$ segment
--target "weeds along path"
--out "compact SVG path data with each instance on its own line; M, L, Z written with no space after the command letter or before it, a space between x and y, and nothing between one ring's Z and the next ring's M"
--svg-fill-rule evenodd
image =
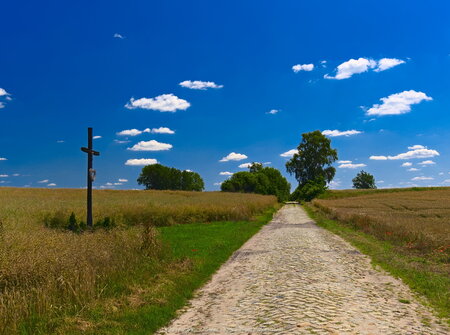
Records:
M315 225L299 205L287 205L278 212L273 221L252 238L213 276L212 280L199 291L191 302L168 327L161 329L158 334L381 334L449 334L449 329L438 322L427 308L420 304L404 284L385 273L373 269L368 258L340 238Z

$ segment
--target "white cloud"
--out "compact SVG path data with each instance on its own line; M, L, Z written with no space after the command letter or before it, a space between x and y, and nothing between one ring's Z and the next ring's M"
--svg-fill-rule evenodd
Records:
M228 176L230 176L234 174L232 172L224 171L225 172L220 172L219 175Z
M375 68L374 71L377 72L381 72L399 65L405 63L403 60L394 58L383 58L378 61L376 70Z
M118 33L116 33L112 36L115 38L123 39L126 38L122 35Z
M46 186L51 187L57 186L55 183L51 183Z
M271 110L265 113L268 114L274 115L280 112L280 110L274 109Z
M5 90L6 89L0 88L0 97L2 96L6 96L11 95Z
M148 141L141 141L136 144L132 147L127 149L129 150L134 151L160 151L169 150L173 147L171 144L163 143L159 142L155 140L152 140Z
M231 153L221 159L219 162L236 161L238 161L243 160L248 158L249 157L244 154L236 153L235 152L231 152Z
M103 137L101 136L96 135L98 136L93 136L94 141L96 139L100 139Z
M433 177L417 176L419 177L415 177L410 180L415 181L421 181L430 180L434 180L434 178Z
M170 128L164 127L158 127L160 128L156 128L150 129L148 128L143 131L145 132L157 134L175 134L175 131L171 130Z
M337 162L340 164L348 164L353 162L350 160L342 160Z
M403 167L409 167L413 165L411 162L406 162L401 165Z
M123 185L123 183L119 182L115 182L114 185L116 186Z
M200 90L205 90L209 88L213 88L217 89L219 88L223 88L223 85L219 85L213 82L209 81L201 81L195 80L197 81L185 80L187 81L180 82L179 85L186 88Z
M41 180L36 183L47 183L50 181L47 179L43 179L45 180Z
M419 145L414 145L407 148L410 150L423 149L425 148L425 146Z
M292 65L292 70L296 73L297 73L301 71L306 71L308 72L313 70L314 68L314 64L297 64L293 66Z
M413 90L409 90L394 94L388 96L380 99L384 103L380 104L375 104L369 109L366 112L367 115L375 115L379 116L390 115L398 115L407 113L411 111L411 106L419 103L423 101L429 101L433 99L422 92L418 92Z
M6 105L2 102L0 102L0 109L6 108L5 107Z
M15 174L11 175L15 177L20 176L20 174L16 173Z
M337 189L340 185L341 187L341 181L338 179L334 180L333 180L328 184L330 188L331 189Z
M239 167L240 168L248 168L253 165L251 164L253 163L242 163L244 164L240 164Z
M447 179L442 182L444 183L450 183L450 179Z
M10 177L6 174L0 174L0 178L5 178Z
M130 109L143 108L141 109L156 110L162 112L175 112L178 110L185 110L190 107L190 103L185 100L178 97L172 94L165 94L152 98L141 98L136 100L132 97L130 100L125 106L126 108Z
M419 146L408 147L410 148L416 148L409 151L405 153L403 153L393 156L370 156L371 161L372 160L404 160L420 158L429 158L440 155L438 151L430 149L425 148L427 147Z
M128 182L128 180L126 179L119 178L118 181L122 183Z
M294 154L299 152L298 151L297 149L292 149L288 151L281 154L279 155L282 157L293 157Z
M122 131L116 133L117 135L122 136L136 136L142 134L142 131L133 128L133 129L126 130L122 130Z
M442 172L439 173L440 177L441 176L445 174Z
M213 184L216 186L219 186L223 183L221 182L217 182Z
M132 141L126 140L119 140L115 139L114 142L118 144L122 144L129 143Z
M435 165L436 163L434 161L430 160L425 160L427 161L423 161L417 164L421 165Z
M8 158L0 157L0 161L6 161L7 159Z
M326 130L322 131L322 134L326 136L333 137L344 136L348 137L349 136L358 134L362 133L361 131L353 130L340 131L338 130Z
M411 168L406 171L408 171L413 172L421 170L416 168L415 168Z
M337 72L335 76L329 76L328 74L323 77L329 79L335 79L339 80L346 79L350 78L352 75L361 73L366 72L370 69L376 67L377 62L371 59L361 58L357 59L351 59L341 64L337 68Z
M55 142L59 143L63 143L66 141L62 140L58 140Z
M156 164L158 163L156 159L130 159L125 162L125 165L132 166L142 166Z
M361 163L357 164L351 163L344 163L346 164L341 164L337 167L339 168L343 168L354 169L367 166L366 164Z

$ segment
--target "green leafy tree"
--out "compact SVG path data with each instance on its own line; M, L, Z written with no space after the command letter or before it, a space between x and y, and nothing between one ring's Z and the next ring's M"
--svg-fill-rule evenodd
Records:
M174 190L197 191L202 191L204 188L204 181L198 173L190 171L182 171L175 168L167 167L160 164L154 164L152 165L148 165L143 168L140 175L137 180L139 185L144 185L146 189L163 190Z
M375 179L373 175L363 170L357 174L355 178L352 179L353 184L353 188L358 189L376 189Z
M298 152L294 154L292 158L286 164L287 173L294 175L299 184L297 189L293 194L293 200L310 200L326 190L326 185L331 182L334 177L336 170L332 165L338 158L336 149L331 148L331 140L325 136L318 130L311 132L302 134L302 140L297 148Z
M232 192L255 193L266 195L276 195L279 201L283 201L288 199L290 190L290 185L277 169L269 167L263 167L263 165L259 163L254 163L249 167L249 171L240 172L233 174L231 178L223 182L220 189L225 192Z

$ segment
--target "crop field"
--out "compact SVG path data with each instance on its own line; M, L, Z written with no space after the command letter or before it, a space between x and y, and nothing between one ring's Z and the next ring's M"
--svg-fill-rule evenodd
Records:
M312 206L306 205L306 208L322 227L326 228L343 237L371 257L374 263L380 265L394 275L403 279L413 290L426 297L431 305L439 312L441 316L450 320L450 188L412 188L408 189L377 190L365 191L354 190L332 191L313 201Z
M105 334L112 332L113 322L109 324L105 320L100 326L93 321L109 306L115 306L116 314L125 309L128 315L136 315L138 306L160 304L165 314L156 316L147 329L152 329L170 319L174 311L182 305L192 290L202 282L236 249L259 229L265 219L259 223L251 223L252 219L273 208L277 202L275 197L245 194L212 192L126 191L94 191L94 221L107 217L114 219L117 226L107 230L103 229L77 234L62 228L54 229L44 226L45 217L59 212L66 219L72 212L81 220L85 214L85 190L0 188L0 334L76 333L97 329L91 333L102 333L97 327L105 327ZM199 245L203 246L203 258L192 261L188 252ZM175 302L164 302L167 297L175 294L173 290L186 293ZM149 292L147 286L151 282L160 289ZM160 277L165 286L155 281L155 277ZM188 283L190 288L176 286ZM200 239L209 236L207 242ZM215 250L217 254L212 255L211 250ZM102 319L108 320L109 314ZM61 325L68 327L61 330ZM124 326L130 325L123 321Z
M354 224L364 230L381 238L405 243L407 248L434 252L450 252L450 189L436 190L395 192L389 193L377 192L367 195L347 197L327 200L319 199L314 201L315 205L322 208L340 220Z

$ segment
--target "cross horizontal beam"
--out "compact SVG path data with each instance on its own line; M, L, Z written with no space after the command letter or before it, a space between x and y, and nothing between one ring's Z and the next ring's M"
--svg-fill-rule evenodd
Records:
M99 152L85 147L82 147L81 150L82 151L86 153L91 154L95 156L99 156L100 154Z

